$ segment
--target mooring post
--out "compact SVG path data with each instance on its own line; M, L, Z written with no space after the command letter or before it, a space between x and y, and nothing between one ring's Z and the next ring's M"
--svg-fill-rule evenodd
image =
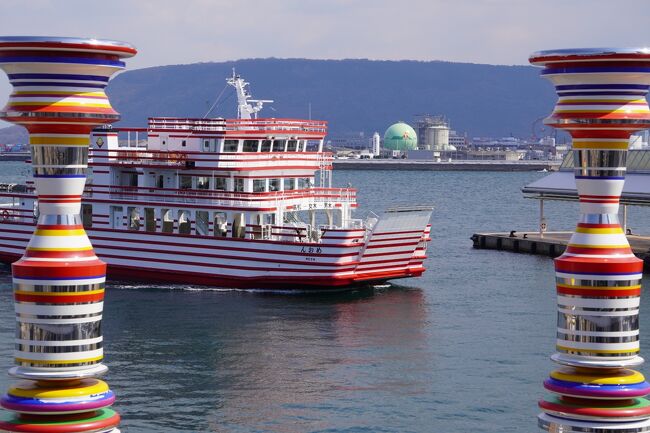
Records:
M96 126L117 121L120 115L112 108L104 91L110 77L125 67L121 59L136 55L133 46L119 42L90 39L20 36L16 37L0 37L0 69L5 71L14 89L5 108L0 113L0 119L25 126L29 133L35 191L38 201L39 216L35 230L22 258L12 265L13 283L16 316L15 367L9 370L10 375L23 380L13 385L0 400L0 405L14 413L0 414L0 430L4 432L118 432L120 416L110 408L116 398L104 381L96 379L108 370L103 364L102 319L106 265L97 258L83 227L80 214L80 202L86 180L90 132Z
M544 200L542 197L539 201L540 204L539 209L539 232L540 238L543 238L545 232L547 227L546 226L546 221L544 215Z
M618 218L619 202L624 182L629 136L636 131L650 128L650 111L645 97L650 85L650 49L570 49L538 52L532 55L529 61L534 65L543 67L541 74L555 85L559 98L552 115L545 120L546 124L565 130L572 135L575 166L575 179L580 202L580 218L564 254L555 260L557 299L557 328L556 353L551 357L559 366L544 383L544 387L554 394L538 402L543 412L537 418L541 430L557 433L631 433L650 432L650 401L644 398L650 391L650 386L640 372L627 368L643 364L643 359L639 355L639 308L643 262L634 256Z

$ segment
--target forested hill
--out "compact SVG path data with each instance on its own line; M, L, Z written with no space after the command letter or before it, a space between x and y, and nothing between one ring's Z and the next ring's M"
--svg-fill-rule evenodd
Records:
M156 67L125 72L115 78L108 88L114 105L123 115L122 124L132 126L143 124L148 116L203 116L224 89L226 76L230 75L233 66L248 81L254 98L276 100L261 112L264 117L308 117L308 104L312 105L312 118L330 121L330 134L382 131L390 124L399 120L410 122L416 113L445 114L451 121L453 128L474 135L503 136L511 135L529 136L533 121L551 112L556 97L551 85L541 78L537 69L526 66L501 66L440 62L345 60L251 59L233 62L211 63ZM233 117L236 112L236 100L233 88L227 87L211 115Z

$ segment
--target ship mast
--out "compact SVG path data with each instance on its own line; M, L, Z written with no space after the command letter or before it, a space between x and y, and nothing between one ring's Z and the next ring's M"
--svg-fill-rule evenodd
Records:
M272 103L274 100L260 100L248 99L252 96L246 88L249 84L241 76L236 74L234 67L232 70L232 76L226 79L227 83L235 88L237 94L238 104L238 119L249 119L253 118L257 119L257 114L263 107L263 103ZM254 107L251 103L255 103Z

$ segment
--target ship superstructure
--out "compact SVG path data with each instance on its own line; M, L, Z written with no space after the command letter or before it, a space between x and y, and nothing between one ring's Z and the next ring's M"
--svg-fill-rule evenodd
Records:
M150 118L146 128L96 129L91 136L90 167L92 171L84 193L81 213L83 224L99 257L109 264L109 277L121 279L176 282L227 287L284 288L339 288L360 283L421 275L429 236L431 207L423 206L392 208L379 217L373 214L363 219L353 218L353 212L357 206L355 188L332 188L332 154L322 150L328 124L324 121L292 119L256 118L265 101L250 101L243 79L234 74L228 81L238 93L238 119L210 118ZM34 228L36 200L28 185L26 190L0 192L10 203L0 211L0 259L8 263L20 257Z

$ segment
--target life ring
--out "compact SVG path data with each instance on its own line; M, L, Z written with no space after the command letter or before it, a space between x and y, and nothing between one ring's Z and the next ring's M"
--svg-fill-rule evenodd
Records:
M8 221L10 217L8 210L4 209L6 210L2 210L2 212L0 212L0 221Z

